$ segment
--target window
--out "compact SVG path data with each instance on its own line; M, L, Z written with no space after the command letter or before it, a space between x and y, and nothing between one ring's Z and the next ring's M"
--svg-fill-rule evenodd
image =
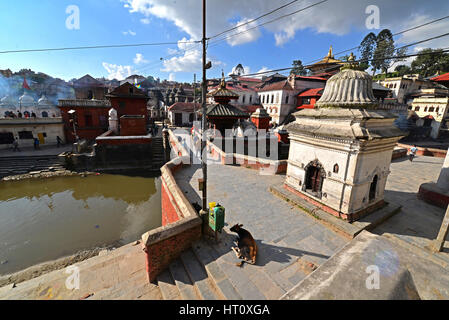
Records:
M335 164L333 168L333 172L336 173L340 172L339 171L339 168L338 164Z
M415 107L414 111L419 111L420 109L420 107Z
M194 120L194 115L195 114L191 113L189 115L189 122L191 122L191 124Z
M262 95L262 103L265 103L265 97L266 96Z
M427 112L427 106L424 108L424 112Z
M105 115L101 115L100 114L99 119L100 126L106 128L104 127L108 127L108 124L107 119Z
M249 103L252 103L252 95L250 95L249 99Z
M311 98L303 98L303 104L310 105L311 101Z
M434 112L434 107L429 107L429 112Z
M19 132L19 139L24 140L28 140L33 139L33 133L30 131L23 131Z
M245 95L242 95L242 103L245 103Z
M120 101L119 104L120 109L121 108L125 108L126 106L126 105L125 101Z
M134 88L130 87L132 88L129 88L129 93L132 94L134 93Z
M47 118L48 117L48 113L45 111L43 112L42 113L42 118Z
M274 101L274 93L271 97L271 102L273 105Z
M88 90L87 97L87 99L93 99L93 91L92 90Z
M290 103L289 102L289 97L287 94L285 101L286 104Z
M87 127L91 127L93 126L92 119L92 115L88 114L86 114L84 115L85 125Z
M437 114L439 111L439 107L437 107L436 110Z
M13 133L9 132L0 132L0 145L8 144L12 144L14 140L14 138Z

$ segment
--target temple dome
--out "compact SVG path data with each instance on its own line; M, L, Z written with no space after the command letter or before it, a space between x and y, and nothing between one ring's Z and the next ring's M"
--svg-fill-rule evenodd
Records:
M316 104L317 107L322 108L329 107L352 108L376 108L377 103L373 93L372 84L372 77L367 73L363 71L347 68L333 76L328 80L322 96Z
M23 95L19 98L19 104L23 107L32 107L35 105L35 101L34 98L29 95L28 94L26 90Z
M41 108L45 108L52 107L53 105L49 99L44 95L42 95L42 96L38 101L38 107Z
M0 107L6 108L13 107L15 103L14 99L8 95L0 99Z

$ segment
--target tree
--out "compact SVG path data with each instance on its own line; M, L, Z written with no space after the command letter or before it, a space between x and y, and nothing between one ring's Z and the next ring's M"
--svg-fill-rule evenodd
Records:
M431 76L439 72L449 72L449 54L445 53L440 49L434 49L426 48L419 52L420 55L415 58L411 65L413 71L419 73L421 76L426 77Z
M365 70L369 68L370 63L368 62L372 59L376 45L376 39L377 39L376 35L372 32L370 32L362 41L360 45L361 60L359 65L361 69Z
M373 72L373 76L377 70L380 70L386 74L392 63L405 60L402 58L394 58L403 55L407 52L407 48L397 48L395 45L392 33L389 29L384 29L376 36L373 32L369 33L363 40L360 45L361 60L361 67L366 69L371 65Z
M405 65L397 65L395 68L395 70L398 74L400 76L407 75L405 74L409 74L413 71L412 70L409 66Z
M301 75L307 75L307 71L302 64L302 61L300 60L294 60L292 64L293 65L293 69L292 67L290 74Z

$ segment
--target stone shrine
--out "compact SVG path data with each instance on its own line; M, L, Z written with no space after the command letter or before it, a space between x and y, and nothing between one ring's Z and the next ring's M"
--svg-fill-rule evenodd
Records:
M372 88L372 77L364 71L357 70L352 53L349 61L340 71L329 79L322 96L314 109L304 109L295 113L296 120L285 127L290 135L290 152L285 184L285 188L327 212L350 222L357 220L364 215L384 206L384 190L389 173L393 150L398 140L404 136L403 132L392 124L396 117L387 111L377 109L377 105Z

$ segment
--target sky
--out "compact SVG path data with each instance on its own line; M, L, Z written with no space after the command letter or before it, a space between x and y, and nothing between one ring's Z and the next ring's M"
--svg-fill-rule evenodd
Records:
M68 80L88 74L99 77L122 79L132 74L139 74L183 82L192 82L194 73L201 79L201 45L194 42L202 38L202 0L24 0L20 1L0 0L0 51L83 46L169 42L174 43L169 45L45 52L7 53L0 54L0 69L10 69L14 72L26 68ZM241 63L248 74L291 66L293 60L299 59L305 64L324 57L332 44L335 53L357 46L366 34L388 28L395 33L426 22L449 15L449 0L423 0L330 0L290 16L262 26L257 25L316 3L321 0L299 0L260 20L238 27L243 23L288 3L293 0L207 0L207 35L210 39L208 49L208 58L212 63L212 69L208 70L208 77L220 77L222 70L228 75L236 65ZM449 18L437 23L405 33L394 38L399 46L445 33L449 30ZM449 47L449 36L410 47L409 54L426 47L434 48ZM375 5L379 10L379 25L366 24L366 20L373 22L373 11L367 10L369 5ZM234 31L215 38L213 36L232 27L237 27ZM243 32L228 38L223 37Z

